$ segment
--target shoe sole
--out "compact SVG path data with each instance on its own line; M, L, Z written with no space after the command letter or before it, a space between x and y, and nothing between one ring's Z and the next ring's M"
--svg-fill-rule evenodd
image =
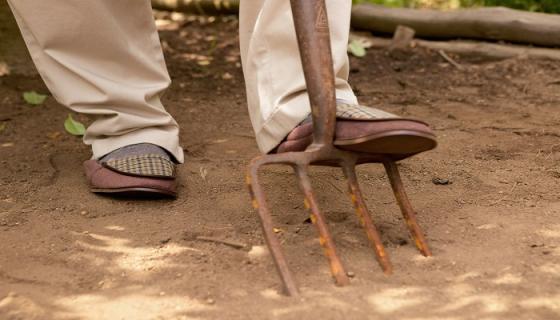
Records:
M341 149L365 153L376 154L383 154L408 156L433 149L438 145L433 134L409 130L395 130L362 137L354 139L340 140L335 140L333 144Z
M112 189L94 188L90 188L90 191L94 193L100 194L121 195L127 197L168 197L175 198L177 197L177 193L171 191L152 188L138 187L130 187L128 188L116 188Z

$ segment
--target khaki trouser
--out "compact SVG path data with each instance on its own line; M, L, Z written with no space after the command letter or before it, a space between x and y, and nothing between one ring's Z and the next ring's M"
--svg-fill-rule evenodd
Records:
M183 162L183 153L179 144L178 125L161 104L160 96L169 85L170 81L152 14L149 0L8 0L37 69L54 97L62 104L76 112L98 116L88 128L84 137L85 144L92 145L94 159L126 145L141 143L152 143L167 149L179 162ZM249 112L260 150L265 153L272 149L300 122L309 114L310 109L288 0L243 0L241 4L240 25L241 53L246 84ZM349 69L346 49L348 38L351 0L327 0L331 32L338 98L354 102L356 98L347 82Z

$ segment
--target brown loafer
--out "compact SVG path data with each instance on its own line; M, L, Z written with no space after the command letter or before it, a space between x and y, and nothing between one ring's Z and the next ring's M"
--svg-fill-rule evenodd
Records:
M400 118L384 111L362 106L339 104L337 108L337 120L333 145L341 149L373 154L385 154L396 160L400 160L422 152L434 149L437 145L436 138L433 132L426 123L416 120ZM274 151L278 153L286 152L303 151L312 143L313 126L309 118L293 130Z
M96 160L89 160L84 162L84 167L86 175L91 191L95 193L114 194L119 194L142 197L143 196L158 196L177 197L176 184L175 177L137 176L118 171L108 166L103 164Z

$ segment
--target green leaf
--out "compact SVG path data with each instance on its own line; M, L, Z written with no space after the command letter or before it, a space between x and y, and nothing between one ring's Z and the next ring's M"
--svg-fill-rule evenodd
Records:
M23 93L23 97L26 102L31 105L40 105L44 102L47 97L47 95L43 95L38 93L34 91L28 91L30 92L25 92Z
M6 122L0 122L0 133L2 133L6 128Z
M65 130L69 133L76 136L83 136L85 132L85 126L81 123L77 121L72 118L71 114L68 114L68 116L64 123Z
M366 54L366 50L362 42L358 40L353 40L349 43L348 47L348 51L353 55L357 57L364 57Z

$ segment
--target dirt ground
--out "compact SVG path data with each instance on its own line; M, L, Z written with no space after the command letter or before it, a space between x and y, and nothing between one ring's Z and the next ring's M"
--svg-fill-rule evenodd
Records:
M22 92L32 90L47 92L28 57L10 16L0 7L0 59L10 66L11 74L0 78L0 121L6 125L0 137L0 319L400 319L404 320L529 319L560 319L560 63L556 61L517 59L490 62L480 57L454 57L466 70L458 70L435 53L416 49L409 54L389 55L385 50L370 50L364 59L352 58L351 81L362 103L430 122L439 137L438 149L404 161L400 165L408 191L435 256L424 259L411 242L385 176L379 165L362 166L359 173L367 200L395 268L393 276L382 274L344 191L347 187L338 169L314 169L315 186L346 267L354 274L350 286L339 288L333 284L313 226L309 224L294 177L285 168L274 168L263 175L279 234L303 292L302 300L280 296L279 280L270 258L249 258L249 248L263 245L257 214L251 208L243 174L249 160L258 153L246 109L243 80L238 56L237 22L234 18L201 19L190 17L180 23L159 21L169 70L174 81L163 102L183 127L181 136L188 162L180 168L180 196L176 201L115 199L90 194L86 186L81 165L91 154L81 140L64 132L63 123L68 111L49 97L43 106L32 107L23 103ZM200 235L244 243L248 249L238 249L218 243L199 241ZM448 179L451 184L435 185L433 178ZM76 116L86 124L92 119Z

